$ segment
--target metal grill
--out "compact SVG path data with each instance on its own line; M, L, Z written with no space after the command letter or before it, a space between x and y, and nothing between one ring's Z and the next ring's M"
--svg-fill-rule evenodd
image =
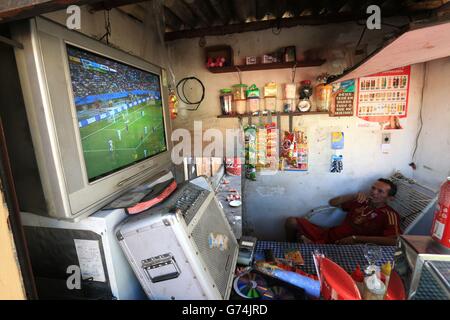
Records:
M435 204L437 197L435 192L417 183L413 180L405 177L400 173L396 173L390 178L397 186L398 190L394 200L388 204L400 214L400 226L405 234L412 226L412 224L420 214L428 211Z
M237 249L237 244L231 240L233 236L229 230L227 223L216 202L212 200L206 209L206 211L201 218L193 230L192 237L207 268L214 281L216 287L224 299L227 291L228 282L230 278L230 273L233 272L232 267L233 254ZM219 233L224 235L229 238L228 245L228 249L222 251L218 248L211 248L209 242L209 237L212 232L215 236Z

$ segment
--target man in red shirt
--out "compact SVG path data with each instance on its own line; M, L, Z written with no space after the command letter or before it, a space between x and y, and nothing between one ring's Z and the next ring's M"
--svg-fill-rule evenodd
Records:
M373 185L369 195L362 193L334 198L329 201L330 206L340 207L348 212L344 221L341 225L330 228L323 228L313 224L304 218L290 217L287 220L285 225L288 241L296 241L300 238L305 242L343 244L370 243L382 245L395 245L397 241L398 236L401 232L399 225L399 216L397 212L387 205L387 200L391 197L395 196L397 189L396 185L388 179L378 179Z

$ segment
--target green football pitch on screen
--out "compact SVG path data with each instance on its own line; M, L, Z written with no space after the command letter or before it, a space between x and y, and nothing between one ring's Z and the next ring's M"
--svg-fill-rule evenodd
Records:
M89 180L96 178L129 165L143 159L157 154L166 151L165 134L163 119L163 109L161 105L161 101L156 100L152 105L150 100L109 117L80 128L80 132L87 172Z

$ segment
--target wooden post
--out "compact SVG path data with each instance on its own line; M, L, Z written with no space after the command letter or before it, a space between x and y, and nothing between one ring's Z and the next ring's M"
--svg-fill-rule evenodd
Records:
M21 272L12 235L10 226L9 225L9 211L5 202L4 196L2 191L0 191L0 260L1 264L0 271L0 300L22 300L26 299L26 296L23 284Z

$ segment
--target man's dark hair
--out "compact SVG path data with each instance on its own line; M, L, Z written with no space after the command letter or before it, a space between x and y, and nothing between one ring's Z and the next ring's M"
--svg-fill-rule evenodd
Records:
M379 178L378 181L382 182L389 185L390 187L390 189L388 193L389 196L395 196L397 192L397 185L395 183L388 179L383 178Z

